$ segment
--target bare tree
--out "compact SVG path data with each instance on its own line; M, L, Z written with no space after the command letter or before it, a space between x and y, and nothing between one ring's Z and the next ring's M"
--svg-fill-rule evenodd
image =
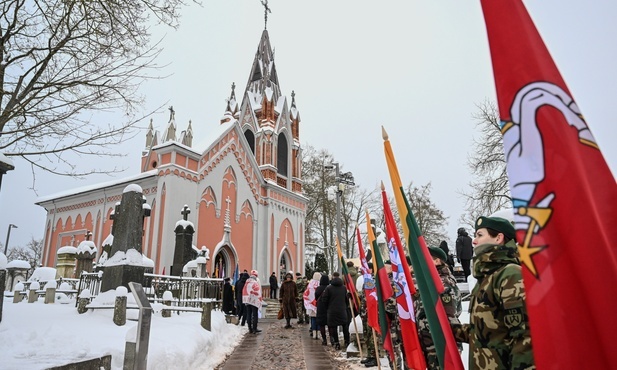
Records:
M0 149L5 155L23 158L36 168L60 175L79 176L97 173L110 173L119 169L94 169L78 170L70 159L69 152L81 156L117 156L108 147L131 138L140 119L138 109L144 99L137 94L137 88L146 79L155 77L150 75L157 67L155 60L160 51L158 44L150 45L151 17L170 27L177 27L180 7L185 5L184 0L130 0L118 1L96 0L87 1L69 0L5 0L0 4ZM107 112L122 112L125 116L116 123L94 124L93 115L100 116Z
M31 276L33 272L39 265L41 260L43 248L43 244L42 239L36 239L32 238L25 246L19 246L11 247L8 251L7 259L10 261L15 260L19 260L26 261L30 264L31 268L27 271L27 277Z
M498 111L494 102L486 101L477 105L478 111L472 116L476 121L476 127L480 130L481 136L474 140L474 151L468 156L468 166L473 176L474 180L469 183L470 190L461 192L466 202L467 213L461 216L460 222L464 224L473 225L478 217L482 215L488 215L498 210L511 206L511 199L503 146L503 139L500 129L500 123Z
M445 230L445 225L448 219L444 214L430 198L430 194L432 186L430 182L423 186L416 187L411 183L405 188L405 192L418 225L428 245L435 246L439 246L440 241L448 239Z

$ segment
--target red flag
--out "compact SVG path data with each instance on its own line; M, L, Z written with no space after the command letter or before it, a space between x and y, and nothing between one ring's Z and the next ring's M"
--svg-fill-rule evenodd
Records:
M382 182L382 195L385 223L386 221L386 232L390 254L390 259L392 268L393 280L396 286L396 295L405 359L408 366L413 369L426 369L426 362L420 345L411 295L415 290L409 267L406 261L403 263L405 256L395 223Z
M347 268L346 262L343 256L340 244L338 238L336 238L336 245L340 263L341 263L342 275L345 286L352 297L352 314L355 316L359 310L359 300L356 289L351 276Z
M391 146L385 131L382 127L382 133L384 140L384 148L386 160L392 183L395 198L405 237L408 243L409 252L417 282L418 287L429 325L439 364L446 370L464 368L451 330L449 321L439 295L444 291L443 284L438 274L427 247L425 241L405 194Z
M377 300L377 296L375 290L375 283L372 276L372 272L368 265L362 242L359 228L356 226L356 234L358 242L359 254L361 264L360 269L363 275L364 282L363 287L364 290L367 308L367 324L379 332L379 324Z
M617 185L581 113L521 1L482 0L492 59L510 185L515 213L515 225L523 271L534 356L538 369L609 369L617 364L614 336L617 331L617 321L612 319L614 303L617 292L617 254L614 245L617 220Z
M390 321L386 315L384 302L394 295L380 252L371 226L368 211L366 215L367 223L368 238L374 260L374 266L376 270L375 281L378 308L379 324L380 329L378 331L382 340L384 349L388 352L390 359L395 362L394 349L390 332Z

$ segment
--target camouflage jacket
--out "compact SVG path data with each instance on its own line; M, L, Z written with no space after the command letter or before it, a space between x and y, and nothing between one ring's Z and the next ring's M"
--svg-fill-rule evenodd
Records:
M525 293L520 266L517 258L518 254L514 240L504 245L495 245L487 244L476 247L473 268L473 275L478 281L471 294L470 309L470 324L452 325L456 340L469 343L470 347L469 369L535 369L525 299Z
M306 289L308 284L306 280L302 278L296 280L296 284L298 292L298 298L302 298L305 290Z
M444 264L440 266L436 266L443 285L444 285L444 291L441 295L441 300L447 316L451 324L458 324L459 322L458 318L462 312L461 295L455 279L453 275L449 269L448 265ZM413 296L413 304L417 320L426 320L426 315L420 297L419 291L417 291Z

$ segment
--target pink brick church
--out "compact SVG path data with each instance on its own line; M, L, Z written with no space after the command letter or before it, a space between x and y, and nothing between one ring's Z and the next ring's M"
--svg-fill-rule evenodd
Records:
M197 249L208 248L210 259L207 268L211 276L232 276L237 263L240 269L257 269L263 282L272 271L302 271L304 266L304 231L307 199L302 195L301 154L299 134L300 117L292 91L291 102L281 92L268 32L264 29L250 72L248 81L239 104L233 87L221 122L212 122L207 148L194 148L191 122L179 136L173 109L165 132L161 135L150 125L141 159L141 173L116 181L77 189L39 199L37 203L47 211L42 265L54 267L57 262L57 250L65 246L78 246L89 231L100 255L103 242L109 237L113 221L109 218L128 184L140 185L152 215L144 220L143 254L154 261L154 273L169 273L173 264L175 241L174 225L183 218L181 212L186 204L191 210L188 219L195 227L193 242Z

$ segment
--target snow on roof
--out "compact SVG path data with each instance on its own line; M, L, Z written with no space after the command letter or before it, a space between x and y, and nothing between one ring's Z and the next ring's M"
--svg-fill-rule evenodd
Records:
M142 179L155 176L159 171L155 169L135 175L112 181L99 183L82 187L77 188L69 189L65 191L56 193L46 196L38 198L35 203L39 205L44 202L61 198L75 195L91 191L110 187L115 185L119 185L124 183L131 182Z
M28 281L45 281L54 280L56 279L57 271L55 268L49 267L40 267L36 269L35 269L32 275Z
M12 160L8 157L2 153L0 153L0 161L5 163L14 167L14 164Z
M22 260L15 260L11 261L6 264L6 268L8 269L12 268L17 269L29 269L31 268L30 264L26 261Z
M76 254L78 253L78 249L76 247L70 246L63 246L57 250L57 254Z
M139 185L135 184L129 184L128 187L127 185L123 191L123 193L132 192L143 193L143 191L141 187Z
M223 123L209 129L207 133L203 136L199 142L195 143L195 148L202 148L201 153L207 152L212 146L214 144L231 129L237 121L233 120L232 121Z

